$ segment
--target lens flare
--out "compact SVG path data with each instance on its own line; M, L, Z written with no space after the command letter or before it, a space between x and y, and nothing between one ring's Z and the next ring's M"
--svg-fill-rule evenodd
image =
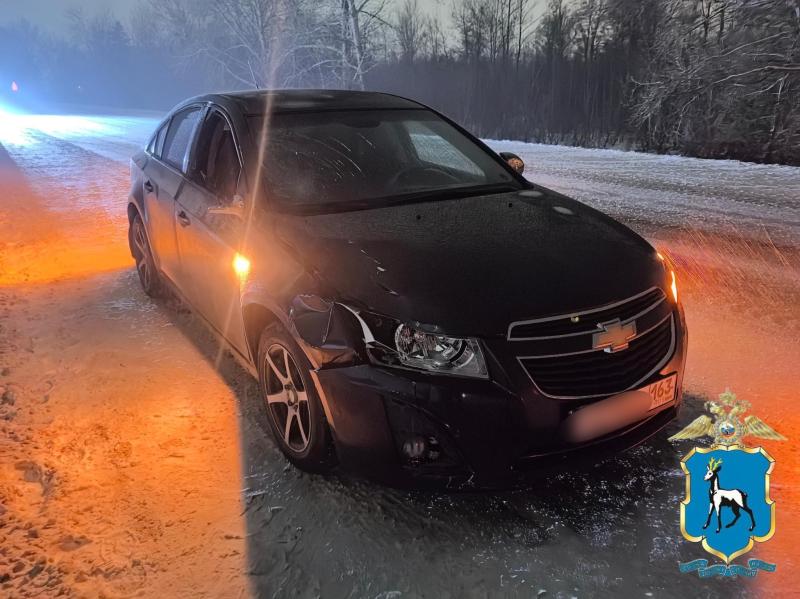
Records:
M14 94L15 93L19 92L19 86L17 82L16 81L12 81L11 86L11 90Z

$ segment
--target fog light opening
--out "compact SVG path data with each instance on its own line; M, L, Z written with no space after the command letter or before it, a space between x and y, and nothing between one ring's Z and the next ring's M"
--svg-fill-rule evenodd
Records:
M419 464L425 462L434 462L440 459L443 454L442 448L437 438L433 436L425 437L415 435L405 440L402 446L402 453L409 461L415 464Z
M416 436L408 439L403 443L402 450L405 456L412 461L418 461L424 456L427 448L426 440L422 437Z

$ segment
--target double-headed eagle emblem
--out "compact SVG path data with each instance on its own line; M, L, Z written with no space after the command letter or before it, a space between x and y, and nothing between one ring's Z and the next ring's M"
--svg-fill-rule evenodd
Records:
M705 414L698 417L683 429L668 439L672 441L686 439L691 439L707 436L713 437L714 445L738 445L743 437L750 436L773 440L786 440L786 438L754 415L748 415L743 420L739 417L752 406L749 402L737 399L736 395L728 390L719 395L719 401L708 401L703 405L715 418Z

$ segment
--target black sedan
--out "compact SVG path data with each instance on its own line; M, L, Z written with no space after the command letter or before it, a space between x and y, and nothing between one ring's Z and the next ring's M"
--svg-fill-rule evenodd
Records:
M596 210L525 180L519 156L496 153L449 119L414 101L379 93L292 90L218 94L194 98L176 107L132 161L129 205L130 245L144 291L154 297L170 289L188 303L259 378L267 418L276 442L293 465L319 473L340 465L394 485L503 486L568 459L592 458L639 444L674 418L680 404L687 335L674 274L662 256L637 234Z

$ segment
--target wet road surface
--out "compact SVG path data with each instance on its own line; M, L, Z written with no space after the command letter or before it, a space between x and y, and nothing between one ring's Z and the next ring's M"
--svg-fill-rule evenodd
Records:
M269 437L256 385L193 316L174 302L154 303L141 293L126 246L127 159L156 125L153 117L34 117L0 128L0 388L14 399L0 406L0 593L34 597L70 592L83 596L115 596L406 597L719 597L796 595L796 539L800 538L800 469L795 449L800 427L794 405L800 360L798 204L800 200L800 169L500 143L524 157L530 178L604 209L642 232L681 267L681 291L690 328L686 407L678 423L646 445L591 467L566 470L525 490L490 495L399 492L346 476L313 477L289 468ZM789 443L763 442L777 460L772 489L779 511L776 537L749 554L778 564L778 571L752 580L705 580L678 572L677 563L708 555L680 537L678 503L685 487L678 462L694 443L670 444L665 438L701 413L702 402L728 387L753 404L753 412L791 439Z

